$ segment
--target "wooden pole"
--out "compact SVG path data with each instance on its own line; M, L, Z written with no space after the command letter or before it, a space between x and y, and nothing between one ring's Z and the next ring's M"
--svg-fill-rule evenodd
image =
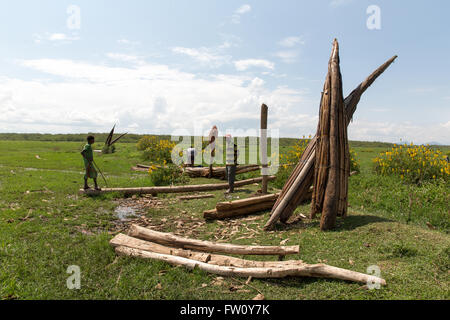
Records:
M249 255L280 255L295 254L299 253L299 246L252 246L218 243L180 237L169 233L164 233L141 227L137 225L132 225L129 232L130 236L164 245L186 249L190 249L205 252L223 253Z
M81 194L93 195L97 195L116 192L124 195L139 194L148 194L171 193L184 193L201 191L222 190L229 188L228 182L221 184L211 184L195 185L173 186L151 187L129 188L106 188L101 190L87 189L89 190L79 189ZM249 179L234 182L235 187L241 187L243 186L261 182L263 177ZM273 181L276 177L274 176L269 176L268 179Z
M316 135L309 143L305 151L302 155L300 160L289 178L272 210L271 217L265 226L265 230L270 230L279 219L284 222L287 221L295 209L304 200L304 192L309 189L313 181L314 173L314 165L310 167L306 168L305 165L308 164L310 159L315 163L315 153L312 152L315 148L317 141ZM385 70L396 60L397 56L393 56L377 69L351 92L344 101L346 113L347 125L348 125L352 118L362 95ZM301 182L296 186L292 200L289 204L285 206L284 210L279 210L275 211L287 192L292 188L292 183L299 174L306 171Z
M267 194L268 176L268 168L267 145L267 128L268 108L266 104L262 104L261 109L261 126L260 141L261 153L262 175L263 178L262 183L261 194Z
M213 210L204 211L204 218L210 220L222 219L231 218L248 215L260 212L267 210L270 210L275 202L275 198L274 200L265 201L265 202L256 203L245 206L232 209L224 210L218 210L217 208Z
M363 283L379 283L386 286L386 281L378 277L322 264L295 266L288 265L283 267L269 268L252 267L246 268L224 266L220 266L185 258L176 256L151 252L122 246L117 246L115 250L117 254L156 260L163 261L173 265L182 266L192 270L197 268L206 272L223 276L231 276L261 278L282 278L290 276L302 276L332 278Z

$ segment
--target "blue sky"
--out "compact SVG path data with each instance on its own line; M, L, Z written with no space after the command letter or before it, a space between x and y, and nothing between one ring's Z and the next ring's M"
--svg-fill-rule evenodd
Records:
M449 23L450 2L445 0L425 1L360 0L284 1L111 1L19 1L0 3L0 132L48 132L53 133L90 132L104 132L117 122L120 130L141 133L170 133L178 129L202 128L205 132L215 123L221 129L248 130L258 128L260 103L269 105L269 127L279 129L281 136L298 137L315 133L320 96L334 37L340 42L341 64L345 95L384 61L396 54L400 57L364 95L349 130L349 138L356 140L435 142L450 144L450 96ZM380 10L380 29L369 30L367 8L375 4ZM79 29L76 20L76 12L69 8L79 8Z

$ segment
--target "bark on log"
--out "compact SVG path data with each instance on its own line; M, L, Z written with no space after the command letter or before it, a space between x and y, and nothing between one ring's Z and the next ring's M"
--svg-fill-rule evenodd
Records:
M299 253L299 246L252 246L218 243L180 237L169 233L165 233L152 230L135 225L132 225L128 234L133 237L158 243L164 245L186 249L190 249L205 252L223 253L249 255L280 255L295 254Z
M333 48L329 63L328 72L324 86L322 99L320 109L319 121L317 133L316 156L315 165L314 188L312 199L311 212L312 217L317 213L322 213L320 226L321 230L328 230L335 227L336 217L339 215L345 215L347 208L347 184L349 171L346 167L349 158L347 134L347 123L345 117L344 102L342 91L342 80L340 71L339 50L339 46L336 39L333 44Z
M267 182L268 173L267 175L268 168L267 145L267 126L268 108L266 104L262 104L261 109L261 125L260 148L261 152L262 174L262 178L263 176L261 192L263 194L267 194L267 188L268 180Z
M95 195L117 192L125 195L138 194L148 194L171 193L183 193L205 191L218 190L222 190L230 188L227 182L222 184L212 184L194 185L159 187L152 187L130 188L105 188L99 191L92 189L85 190L80 188L80 194ZM235 187L241 187L243 186L261 182L263 178L259 177L250 179L238 181L235 182ZM276 176L268 176L269 180L274 180Z
M216 204L216 209L219 211L224 211L245 207L254 204L256 204L269 201L274 201L278 198L279 194L272 194L268 195L260 196L233 201L224 202L220 202Z
M274 268L257 268L253 267L247 268L220 266L185 258L171 255L157 253L121 246L115 248L116 254L162 261L178 266L183 266L192 270L197 268L206 272L223 276L231 276L261 278L282 278L290 276L299 277L297 276L321 277L338 279L363 283L380 283L382 286L386 284L385 280L377 277L348 270L322 264L310 265L278 267Z
M209 220L213 220L231 218L248 215L264 211L269 210L273 207L275 200L270 200L263 202L252 204L246 206L233 209L219 211L217 208L213 210L204 211L204 218Z
M270 268L288 266L288 265L295 266L299 266L304 265L303 261L299 260L273 261L259 261L242 259L233 257L188 250L169 247L161 245L151 242L139 239L122 234L118 234L114 238L110 240L110 245L115 248L115 247L122 246L156 253L172 255L178 256L211 264L223 266L242 267L242 268L255 267L268 267Z
M314 172L313 167L307 168L305 166L311 158L315 162L315 154L311 153L315 149L316 141L316 136L309 143L299 162L293 171L282 190L281 194L274 206L272 210L271 217L265 226L265 230L270 230L279 219L283 222L287 221L297 206L302 202L305 190L309 188L313 182L313 176ZM362 95L373 83L395 60L398 56L393 56L377 69L351 92L344 101L347 118L347 126L352 118ZM296 186L295 194L292 198L290 203L282 210L276 210L279 204L282 200L287 192L291 189L293 182L298 175L306 170L303 181Z

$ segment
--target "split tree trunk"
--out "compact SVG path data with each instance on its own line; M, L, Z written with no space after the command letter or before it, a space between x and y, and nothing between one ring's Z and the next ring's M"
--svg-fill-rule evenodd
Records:
M187 249L198 250L196 251L206 252L225 253L243 255L280 255L295 254L299 253L299 246L255 246L237 245L211 242L180 237L169 233L164 233L141 227L133 224L130 229L129 235L141 239L155 242L164 245Z
M338 215L345 215L347 208L347 190L349 171L347 167L349 156L347 133L347 123L345 117L344 104L342 90L342 81L339 64L339 48L338 43L335 39L333 46L333 50L330 59L328 72L322 96L317 134L314 186L312 199L311 212L312 217L317 213L322 213L320 226L322 230L328 230L335 227L336 219Z
M294 211L303 200L306 192L313 182L314 170L314 166L308 166L310 159L314 164L315 160L315 156L316 136L309 143L300 160L283 188L280 196L272 209L271 216L264 228L266 230L270 230L279 219L283 222L287 221ZM347 118L347 126L352 118L362 95L373 83L395 60L398 56L393 56L376 70L352 91L348 97L344 101ZM293 194L288 204L278 210L279 205L291 188L294 188ZM292 185L299 173L303 175L302 180L294 187Z

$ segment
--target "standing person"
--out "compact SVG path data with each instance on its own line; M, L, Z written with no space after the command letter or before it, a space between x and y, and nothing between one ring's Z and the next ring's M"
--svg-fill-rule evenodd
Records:
M93 152L92 145L95 141L95 137L91 135L87 137L87 143L84 147L81 153L82 157L83 155L84 164L86 172L84 178L84 189L86 190L90 188L88 185L88 178L92 178L94 181L95 186L95 190L102 190L98 187L97 180L97 172L93 164Z
M187 166L190 167L194 167L195 159L196 154L197 156L197 150L195 148L191 147L186 150L187 158Z
M211 147L211 154L209 169L209 178L212 178L213 166L213 164L215 156L215 142L218 137L218 129L216 125L214 125L211 130L209 134L209 144Z
M236 172L236 168L238 161L238 148L236 144L235 145L234 140L230 134L226 134L226 173L228 181L229 187L229 189L225 192L228 193L233 193L234 191L234 185Z

